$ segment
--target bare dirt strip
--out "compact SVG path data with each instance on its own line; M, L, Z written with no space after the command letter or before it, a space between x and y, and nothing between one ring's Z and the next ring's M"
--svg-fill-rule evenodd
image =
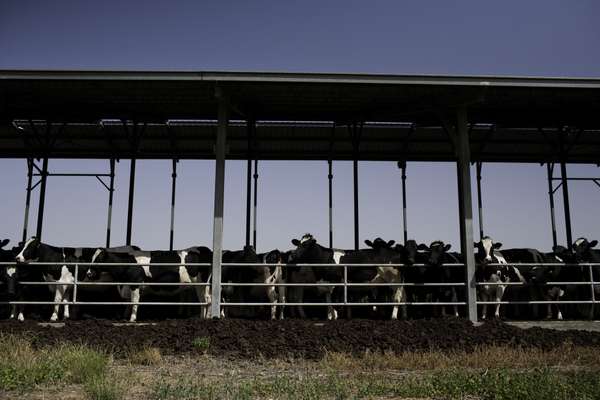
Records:
M576 330L565 330L561 331L536 327L524 329L497 321L488 322L477 326L463 319L441 319L406 321L381 321L363 320L315 321L305 320L263 321L234 319L210 320L187 319L183 320L170 320L136 325L126 324L119 325L107 320L70 321L59 327L28 321L21 323L10 321L0 321L0 333L26 334L36 348L63 343L75 343L87 345L114 353L117 357L127 355L133 350L151 347L160 349L162 354L183 355L196 351L205 351L209 354L222 357L231 357L279 359L292 358L319 359L328 353L363 354L367 351L376 352L399 352L430 350L453 351L467 351L488 345L504 345L545 350L551 350L564 344L594 348L600 348L600 332Z

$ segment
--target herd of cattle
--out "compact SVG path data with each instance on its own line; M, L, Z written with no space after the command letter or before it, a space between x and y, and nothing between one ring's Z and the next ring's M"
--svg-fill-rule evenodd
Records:
M312 303L325 302L331 304L319 307L328 319L336 319L343 308L347 319L354 313L364 317L398 318L419 317L446 315L460 316L465 313L465 273L462 254L450 251L451 245L436 240L428 246L409 239L404 245L378 238L364 241L369 248L358 250L340 250L322 247L310 233L292 241L295 249L284 252L278 250L257 254L251 245L239 251L222 252L221 301L230 305L221 307L221 316L257 316L256 310L261 310L271 318L315 316L317 307L305 307ZM135 323L141 296L186 296L199 305L201 318L210 318L212 250L202 246L170 251L143 251L135 246L104 248L74 248L49 246L34 237L9 250L7 240L0 242L0 301L29 302L53 302L51 321L58 320L61 305L64 319L70 318L69 306L77 289L78 300L84 297L105 301L108 296L121 298L123 303L128 303L127 318ZM512 317L580 318L590 316L594 309L591 301L600 295L600 286L574 284L591 281L600 282L600 267L589 267L584 263L600 263L600 250L594 250L597 240L577 239L570 250L562 246L555 246L550 254L533 249L510 249L499 251L501 244L486 236L475 244L477 292L479 302L494 302L494 317L500 317L501 303L510 300L518 304L503 307L503 313ZM8 314L22 322L26 313L40 306L12 304ZM481 318L486 319L488 304L481 304ZM92 282L104 282L104 285L84 285ZM72 284L76 280L81 284L75 289ZM243 305L258 302L263 306ZM29 262L56 263L36 265ZM531 301L554 302L527 304ZM109 286L109 282L127 283ZM166 267L155 263L170 263ZM46 283L36 285L21 282ZM339 285L345 281L351 285Z

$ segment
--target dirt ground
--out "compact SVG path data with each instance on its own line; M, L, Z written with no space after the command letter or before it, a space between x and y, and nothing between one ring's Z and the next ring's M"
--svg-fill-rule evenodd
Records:
M72 321L60 327L39 324L33 321L21 323L10 321L0 321L0 333L22 333L30 337L34 346L41 347L58 343L80 343L112 352L118 357L134 350L150 347L158 348L164 355L184 355L198 350L198 339L202 342L210 355L231 358L258 359L282 359L293 358L320 359L328 352L362 354L366 351L388 351L399 352L419 350L469 350L484 345L517 345L524 348L552 349L565 343L581 346L600 347L600 332L592 332L571 330L561 331L538 328L523 329L497 321L488 322L478 326L462 319L442 319L402 321L345 320L322 322L306 320L263 321L234 319L214 320L183 320L169 320L156 323L117 325L110 321L98 320Z

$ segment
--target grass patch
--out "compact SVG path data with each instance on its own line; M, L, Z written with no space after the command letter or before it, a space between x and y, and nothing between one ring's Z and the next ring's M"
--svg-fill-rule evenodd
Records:
M38 349L32 347L30 340L23 336L0 334L0 390L24 392L39 386L55 385L59 383L68 384L83 384L84 386L105 376L111 359L107 354L81 345L61 345Z
M132 352L126 357L132 364L137 365L152 366L156 365L160 365L163 361L162 355L159 348L152 347L146 347L141 350Z
M547 368L523 371L501 369L478 371L458 369L430 372L420 375L408 374L395 377L366 374L342 376L278 377L267 379L236 380L232 379L219 382L199 381L190 378L172 383L160 382L153 388L152 400L173 400L177 399L190 400L273 398L292 400L301 399L353 399L391 397L415 397L460 399L470 396L478 398L502 400L507 399L594 399L600 397L600 381L597 371L559 372Z
M517 347L501 346L487 346L478 348L471 352L459 351L448 352L434 351L423 351L396 353L390 352L381 353L367 352L359 357L342 353L327 353L320 362L320 366L329 371L375 371L396 370L400 371L415 370L444 370L458 366L471 369L510 368L516 369L531 368L539 368L551 366L567 367L572 366L583 366L596 367L600 366L600 353L595 349L574 346L570 344L565 344L552 350L548 351L533 348L525 349Z
M210 346L210 338L208 337L197 337L192 340L192 347L198 351L203 352L207 352Z
M125 398L126 391L121 381L117 377L104 374L96 376L86 381L84 385L84 389L87 396L90 400L120 400Z

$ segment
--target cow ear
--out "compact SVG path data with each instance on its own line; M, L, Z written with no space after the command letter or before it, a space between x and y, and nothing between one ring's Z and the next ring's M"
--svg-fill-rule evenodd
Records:
M451 244L446 244L444 247L444 251L448 251L451 247Z
M472 242L474 243L474 247L477 248L479 245L479 243L477 242Z
M502 247L502 243L500 242L496 242L497 243L494 243L493 247L495 248L493 249L498 249Z
M9 243L10 240L8 239L6 239L0 242L0 248L4 247L5 245Z
M297 239L293 239L292 238L291 243L296 246L300 246L300 241Z
M589 243L589 247L591 248L595 247L598 243L598 241L596 240L594 240Z
M388 247L392 247L395 243L395 240L391 240L389 241L388 241L387 245Z
M428 246L422 243L417 246L417 250L422 250L420 251L428 250Z
M373 247L373 243L369 240L368 239L363 242L369 247Z

